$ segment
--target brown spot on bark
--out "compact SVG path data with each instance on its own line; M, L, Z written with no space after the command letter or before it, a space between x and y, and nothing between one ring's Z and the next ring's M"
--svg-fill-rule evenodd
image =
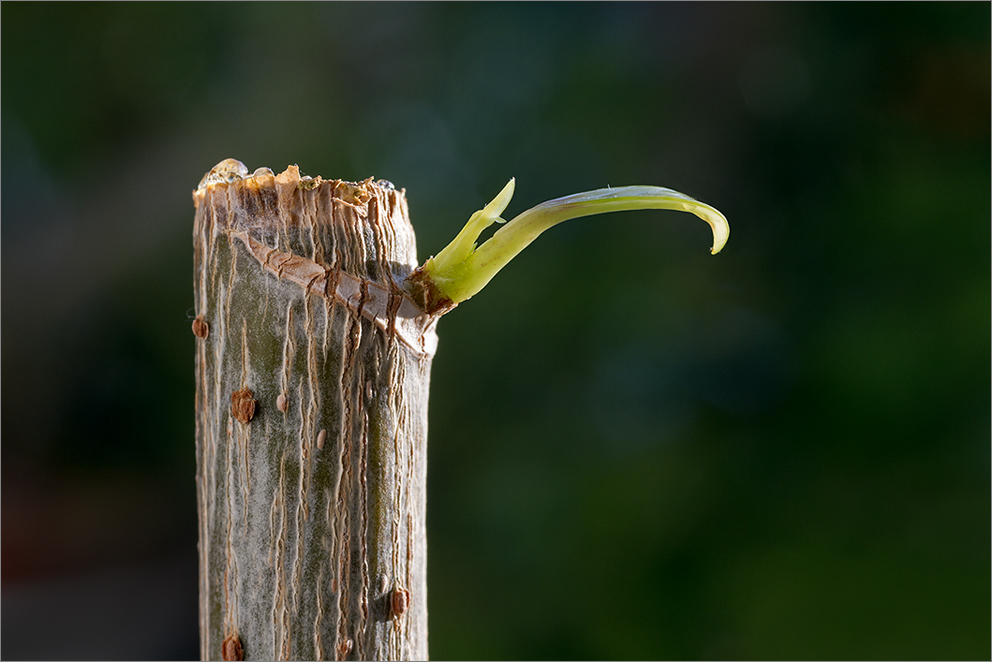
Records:
M205 339L209 334L209 326L204 320L202 315L198 315L192 323L192 331L195 336L200 339Z
M317 436L316 445L317 449L319 450L323 448L327 436L326 429L321 429Z
M343 659L349 654L350 654L353 648L353 641L350 639L343 639L339 644L337 650L338 655L338 659Z
M288 400L287 396L282 392L277 398L276 403L277 407L280 411L284 413L288 412Z
M391 602L391 607L394 618L399 618L406 612L409 606L409 592L405 589L401 587L397 587L392 591Z
M237 634L231 634L222 642L222 659L226 661L237 661L244 660L244 654L242 645Z
M246 388L233 392L231 398L231 410L234 418L243 423L248 423L255 415L257 406L257 402L254 398L252 392Z

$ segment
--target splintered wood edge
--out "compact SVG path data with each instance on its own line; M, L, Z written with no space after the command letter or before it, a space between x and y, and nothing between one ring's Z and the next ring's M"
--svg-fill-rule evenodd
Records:
M300 174L298 165L291 165L277 175L269 167L261 167L249 174L246 166L235 159L226 159L212 168L201 180L196 190L192 192L194 206L198 207L209 190L217 186L226 186L237 183L258 188L275 185L280 188L289 187L309 190L328 185L341 190L344 195L336 199L341 202L355 206L364 205L371 197L366 188L371 184L389 190L395 190L401 195L405 195L405 189L395 189L391 182L370 177L360 182L353 182L337 179L326 180L320 176L313 177Z

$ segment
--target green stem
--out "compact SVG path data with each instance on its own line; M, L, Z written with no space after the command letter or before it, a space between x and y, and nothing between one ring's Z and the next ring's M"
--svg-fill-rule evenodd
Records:
M648 209L666 209L691 212L711 225L714 241L711 253L717 254L729 239L729 225L725 217L715 208L671 189L651 186L634 186L602 189L571 195L545 202L522 213L510 221L479 247L475 243L482 231L494 222L505 223L500 216L514 194L514 182L513 178L485 209L475 213L455 239L436 256L428 259L417 275L431 293L428 298L448 301L448 307L466 300L482 290L497 272L548 228L570 219L609 212Z

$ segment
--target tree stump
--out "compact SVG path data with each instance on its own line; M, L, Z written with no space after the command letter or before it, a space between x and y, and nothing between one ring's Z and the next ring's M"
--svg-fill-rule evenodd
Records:
M415 239L403 193L385 181L353 183L302 176L294 165L278 175L263 167L250 176L243 164L229 159L211 170L194 193L196 392L196 437L199 528L201 653L204 659L427 659L426 538L425 523L427 406L431 361L436 348L435 317L424 313L398 286L417 267Z

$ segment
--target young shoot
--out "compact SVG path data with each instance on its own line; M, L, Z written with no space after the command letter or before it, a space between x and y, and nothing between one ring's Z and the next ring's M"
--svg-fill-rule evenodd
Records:
M724 215L711 206L671 189L652 186L633 186L601 189L567 196L542 203L520 214L508 222L500 217L512 198L515 182L512 178L499 194L486 206L472 215L468 222L451 243L416 271L410 280L424 287L423 300L427 313L443 312L475 295L514 257L546 230L564 221L585 216L618 211L649 209L666 209L693 213L710 225L713 235L712 255L718 253L729 239L729 225ZM505 224L479 247L475 244L482 231L494 222Z

